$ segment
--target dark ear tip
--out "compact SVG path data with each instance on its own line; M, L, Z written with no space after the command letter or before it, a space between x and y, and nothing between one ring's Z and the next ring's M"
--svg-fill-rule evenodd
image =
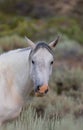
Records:
M57 44L60 38L59 34L56 39L49 44L49 45L51 48L55 48L55 47Z
M58 42L60 38L60 35L58 35L56 41Z
M54 42L53 46L54 48L57 44L60 38L60 36L58 34L56 41L55 39L55 44Z

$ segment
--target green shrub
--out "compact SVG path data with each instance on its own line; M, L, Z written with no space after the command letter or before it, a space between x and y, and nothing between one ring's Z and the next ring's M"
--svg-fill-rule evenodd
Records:
M16 35L12 35L12 36L1 37L0 40L0 46L1 50L5 51L12 50L18 48L27 47L27 44L25 39L21 38L21 37Z
M27 17L11 15L3 14L5 13L0 13L0 37L8 35L10 36L11 35L17 35L15 34L22 36L28 35L31 38L35 40L43 40L47 39L45 40L50 40L54 38L55 38L55 36L59 33L66 35L71 39L74 39L80 43L83 43L83 32L81 26L77 21L76 19L65 17L56 17L45 19L35 19Z

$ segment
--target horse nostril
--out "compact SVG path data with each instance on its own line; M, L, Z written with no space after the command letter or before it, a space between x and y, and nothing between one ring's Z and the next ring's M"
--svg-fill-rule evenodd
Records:
M35 92L43 93L44 94L45 92L45 95L48 91L48 86L44 85L43 86L41 85L42 86L38 85L35 90Z
M49 89L45 90L45 94L49 91L47 90Z
M40 90L40 86L38 85L35 90L36 92Z

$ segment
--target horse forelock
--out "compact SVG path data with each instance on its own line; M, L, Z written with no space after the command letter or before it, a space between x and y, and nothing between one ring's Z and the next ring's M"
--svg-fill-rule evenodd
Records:
M53 56L54 58L54 53L50 46L46 43L44 42L38 42L35 48L31 50L30 55L30 56L34 54L41 48L43 48L49 51Z

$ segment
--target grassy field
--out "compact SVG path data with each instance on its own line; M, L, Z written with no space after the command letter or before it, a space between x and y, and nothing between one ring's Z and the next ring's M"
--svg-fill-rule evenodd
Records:
M59 43L56 48L55 53L56 60L55 61L54 65L53 74L49 83L50 89L50 90L46 96L42 97L35 97L33 93L32 92L31 97L34 99L30 101L27 100L27 105L23 110L21 114L16 120L9 122L1 127L0 126L0 130L44 130L71 130L82 130L83 128L83 80L83 47L75 41L71 40L64 36L62 36ZM17 35L14 35L10 36L5 36L0 38L0 51L1 53L13 49L27 46L27 44L24 38ZM54 39L53 35L52 38L50 37L50 41L53 38ZM47 38L46 41L49 41Z

